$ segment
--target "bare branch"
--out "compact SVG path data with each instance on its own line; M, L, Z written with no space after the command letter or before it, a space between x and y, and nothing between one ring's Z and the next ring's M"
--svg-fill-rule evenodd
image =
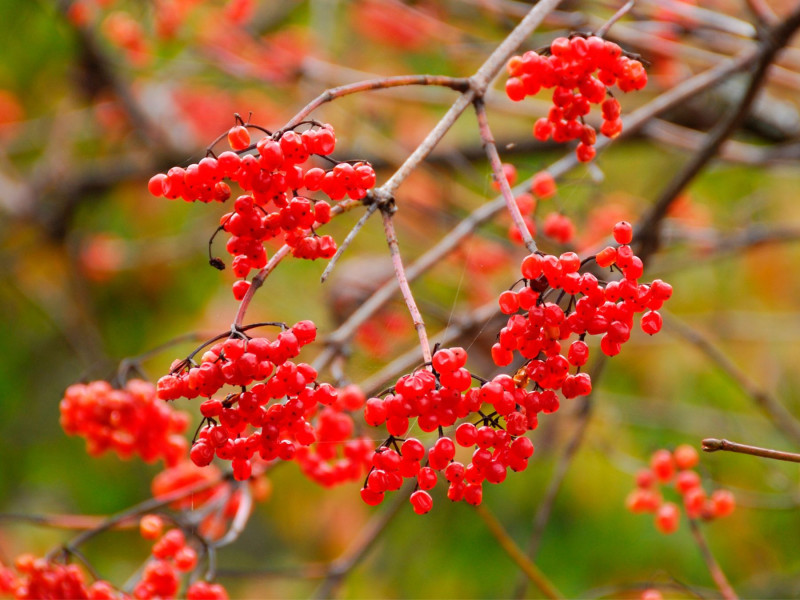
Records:
M721 568L714 557L704 537L696 519L689 518L689 522L692 534L700 550L704 560L712 577L720 592L725 600L737 600L738 596L731 586Z
M430 362L432 358L431 351L424 322L410 288L409 284L401 258L392 215L389 211L384 209L382 214L386 238L389 246L397 282L402 295L413 320L414 326L418 334L424 363Z
M525 575L529 581L533 582L546 598L559 599L564 597L544 574L517 545L496 517L483 505L478 505L475 509L499 544L506 553L517 565Z
M747 454L759 457L791 462L800 462L800 454L769 449L737 443L724 439L707 438L702 441L702 449L706 452L726 451Z
M785 407L780 401L763 389L745 373L740 369L717 347L704 335L698 330L684 323L672 315L667 313L664 322L666 327L679 335L701 351L739 385L742 390L752 399L770 421L772 425L789 439L800 445L800 423Z

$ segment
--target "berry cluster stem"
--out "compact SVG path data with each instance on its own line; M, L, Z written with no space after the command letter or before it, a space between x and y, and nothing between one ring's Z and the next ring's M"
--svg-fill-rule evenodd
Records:
M489 125L484 102L481 97L473 102L478 122L481 139L495 178L499 185L501 193L513 222L517 228L526 247L531 254L537 252L538 248L525 222L515 199L507 178L505 174L492 132Z
M528 579L536 585L545 597L556 600L564 597L544 574L517 545L496 517L483 505L478 505L474 509L487 526L501 547L523 572Z
M710 573L722 596L726 600L738 600L738 596L728 581L724 573L714 557L700 528L696 519L690 518L689 521L690 527L693 537L699 548Z
M432 354L424 322L421 314L411 291L401 257L392 215L389 211L383 210L382 214L385 233L391 256L396 278L402 295L411 316L419 338L424 362L429 363L432 359Z
M775 450L737 443L724 439L707 438L702 441L702 448L705 452L728 451L777 460L800 463L800 454Z

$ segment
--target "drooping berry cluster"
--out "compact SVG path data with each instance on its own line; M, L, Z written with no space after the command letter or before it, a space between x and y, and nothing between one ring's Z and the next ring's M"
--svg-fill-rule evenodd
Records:
M109 599L119 597L107 581L99 580L88 586L85 575L78 565L72 564L67 565L48 561L43 558L38 558L31 554L22 554L15 559L14 569L0 565L0 597L10 593L17 600L30 600L42 598Z
M690 519L712 520L730 515L735 508L735 498L729 490L720 489L713 492L710 497L705 492L699 475L693 468L699 463L699 457L697 451L689 445L680 445L672 452L663 448L654 452L650 461L650 468L641 470L636 477L636 488L627 497L626 506L632 513L655 513L655 527L664 534L670 534L677 530L680 520L680 510L677 504L663 500L660 488L671 483L681 496L684 509Z
M595 155L596 130L582 119L590 113L592 104L601 104L603 122L599 132L610 138L616 138L622 131L619 101L609 95L607 87L615 85L623 92L642 89L647 84L647 75L640 61L627 57L618 45L595 36L585 37L575 34L569 38L559 37L551 43L548 56L532 51L511 58L508 64L509 78L506 83L506 92L510 99L517 101L536 94L543 88L553 88L553 105L547 117L536 121L533 130L534 137L544 142L552 138L557 143L580 140L575 152L578 160L588 163Z
M152 558L146 563L141 576L133 591L134 598L171 598L177 595L183 574L189 573L197 566L198 558L196 550L188 544L182 529L173 528L163 533L163 521L156 515L145 515L140 521L140 533L144 538L155 541L151 552ZM196 582L188 587L186 594L187 599L227 600L228 594L222 585L203 582Z
M627 222L619 222L613 232L619 247L608 246L592 258L599 268L611 267L621 272L622 278L617 281L604 282L591 273L581 271L589 261L581 261L577 254L568 251L560 256L532 254L524 259L521 266L523 286L519 291L506 291L499 296L499 306L504 313L511 315L492 349L492 357L498 366L510 365L517 351L525 360L524 373L543 394L560 390L567 399L591 392L591 381L588 374L579 372L589 358L589 347L585 340L587 336L601 335L600 350L608 356L615 356L630 337L636 313L643 313L640 322L643 331L652 335L661 329L661 317L657 311L672 294L671 285L656 279L650 285L637 282L643 271L642 261L631 250L632 228ZM565 352L561 343L576 335ZM570 374L571 367L576 368L576 374ZM567 300L565 309L560 303Z
M67 434L85 436L89 455L98 455L108 450L114 450L124 460L137 453L147 463L162 457L167 465L174 465L186 455L187 443L181 434L186 430L189 421L187 413L174 410L168 405L158 400L155 386L145 381L131 379L123 389L115 389L106 381L96 381L86 384L76 384L69 387L60 403L61 424Z
M231 196L231 189L226 180L237 183L247 194L237 198L232 211L222 216L220 228L230 234L226 249L234 258L232 267L236 276L242 278L234 287L236 298L241 299L249 286L245 279L252 269L260 269L266 265L267 257L263 243L280 236L291 247L294 256L307 259L330 258L336 251L335 241L329 236L318 236L313 229L314 225L327 223L331 215L330 203L301 194L321 191L335 202L344 198L361 199L375 183L375 172L369 164L362 162L340 162L329 170L306 164L312 156L328 157L335 149L336 139L332 126L315 124L300 134L295 129L268 134L253 145L246 125L237 125L228 132L227 138L232 150L223 152L217 157L209 156L185 168L175 166L165 174L157 174L151 178L148 186L151 194L172 199L182 198L187 201L224 202ZM221 261L212 258L213 265L223 269Z
M168 400L201 396L208 398L199 408L206 423L199 431L190 453L191 460L198 466L207 466L216 458L231 461L234 478L247 481L252 475L253 461L297 460L304 472L311 478L327 486L360 477L371 459L372 449L363 438L353 438L354 426L351 418L341 411L360 407L364 400L351 393L340 401L338 391L331 384L317 382L317 372L310 365L289 360L299 355L302 347L315 339L316 328L312 321L302 321L280 333L274 341L259 337L233 336L214 344L203 354L200 364L195 366L189 360L176 362L171 373L158 381L159 397ZM222 399L212 398L225 385L236 386L241 390ZM307 448L317 441L321 442L312 450Z
M410 499L416 513L422 514L430 510L433 502L428 490L433 489L441 473L448 483L448 498L453 501L465 501L474 505L482 503L483 481L496 484L505 480L508 468L517 471L524 470L533 451L532 442L521 435L537 426L537 414L541 409L534 394L519 388L510 376L501 375L477 388L471 388L473 376L466 368L467 353L461 348L441 349L434 354L430 370L422 369L400 378L387 396L368 399L365 408L365 421L372 426L386 424L390 437L375 453L361 496L366 503L376 505L383 501L385 492L398 490L405 479L415 478L417 489ZM409 430L411 418L423 432L439 431L439 437L429 450L416 438L403 438ZM479 428L469 422L461 424L456 430L455 441L443 433L444 428L454 425L458 419L478 415ZM456 460L457 445L473 451L468 464Z

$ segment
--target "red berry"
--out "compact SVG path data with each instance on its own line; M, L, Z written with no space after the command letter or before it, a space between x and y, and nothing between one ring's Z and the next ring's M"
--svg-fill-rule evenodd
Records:
M683 470L690 469L696 466L699 461L699 456L697 451L694 447L687 444L684 444L677 447L673 453L673 458L678 469Z
M625 221L620 221L614 225L612 232L615 240L618 244L630 244L633 237L633 228L631 224Z
M230 129L227 136L229 144L232 150L239 151L247 149L250 144L250 134L246 127L238 125Z
M655 519L655 523L658 530L665 534L670 534L675 532L678 528L680 517L680 513L678 507L674 503L668 502L662 505L658 510Z
M411 494L410 501L416 514L424 514L430 511L433 505L433 501L430 495L425 491L419 490Z

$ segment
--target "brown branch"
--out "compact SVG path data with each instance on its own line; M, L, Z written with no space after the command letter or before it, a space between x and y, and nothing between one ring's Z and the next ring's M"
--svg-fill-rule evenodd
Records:
M382 214L385 233L391 256L397 282L402 295L411 316L418 335L422 352L423 362L430 362L432 358L430 346L424 322L411 290L402 261L392 215L389 210L383 209Z
M363 228L367 221L378 208L378 203L372 203L356 223L339 246L320 277L320 283L324 283L327 279L343 253L350 245L359 231Z
M48 554L46 558L51 559L60 552L72 552L81 545L101 534L132 518L149 513L193 494L205 491L223 483L229 479L230 475L226 474L212 481L208 481L183 487L159 497L149 499L134 505L123 511L109 517L95 527L76 536L60 548L55 549Z
M702 441L702 449L706 452L726 451L747 454L764 458L792 462L800 462L800 454L769 449L737 443L724 439L707 438Z
M380 535L397 515L402 507L406 504L412 488L407 484L398 492L388 509L375 515L360 532L358 536L342 556L333 561L327 568L324 580L312 597L316 598L331 598L335 596L338 589L348 574L360 563L375 544Z
M519 547L514 541L496 517L483 505L477 505L475 509L501 547L520 569L529 581L533 582L546 598L559 599L564 597L544 574Z
M689 522L692 534L700 550L704 560L713 579L725 600L738 600L738 596L731 586L721 568L714 557L704 537L696 519L689 518Z
M785 407L779 400L763 389L744 372L703 334L670 314L666 312L664 322L666 327L679 335L701 351L730 377L759 407L775 428L800 446L800 423Z
M633 8L636 0L628 0L620 9L599 28L593 34L602 38L607 34L611 27Z
M437 86L446 87L464 93L471 87L468 79L429 75L408 75L406 76L387 77L351 83L328 89L322 93L300 110L281 130L288 130L307 118L312 112L324 104L345 96L356 93L386 89L402 86Z
M481 99L476 99L474 103L481 139L496 181L500 187L501 194L514 224L517 228L525 246L531 254L539 250L525 222L505 174L503 167L488 120L484 103Z
M702 146L667 185L649 210L637 225L634 241L637 247L637 254L644 261L657 250L660 244L660 224L675 199L694 178L714 157L722 144L738 127L745 118L765 79L770 65L781 48L788 43L794 33L800 25L800 7L786 21L767 31L761 46L759 47L754 71L747 89L736 108L718 122L706 137Z

